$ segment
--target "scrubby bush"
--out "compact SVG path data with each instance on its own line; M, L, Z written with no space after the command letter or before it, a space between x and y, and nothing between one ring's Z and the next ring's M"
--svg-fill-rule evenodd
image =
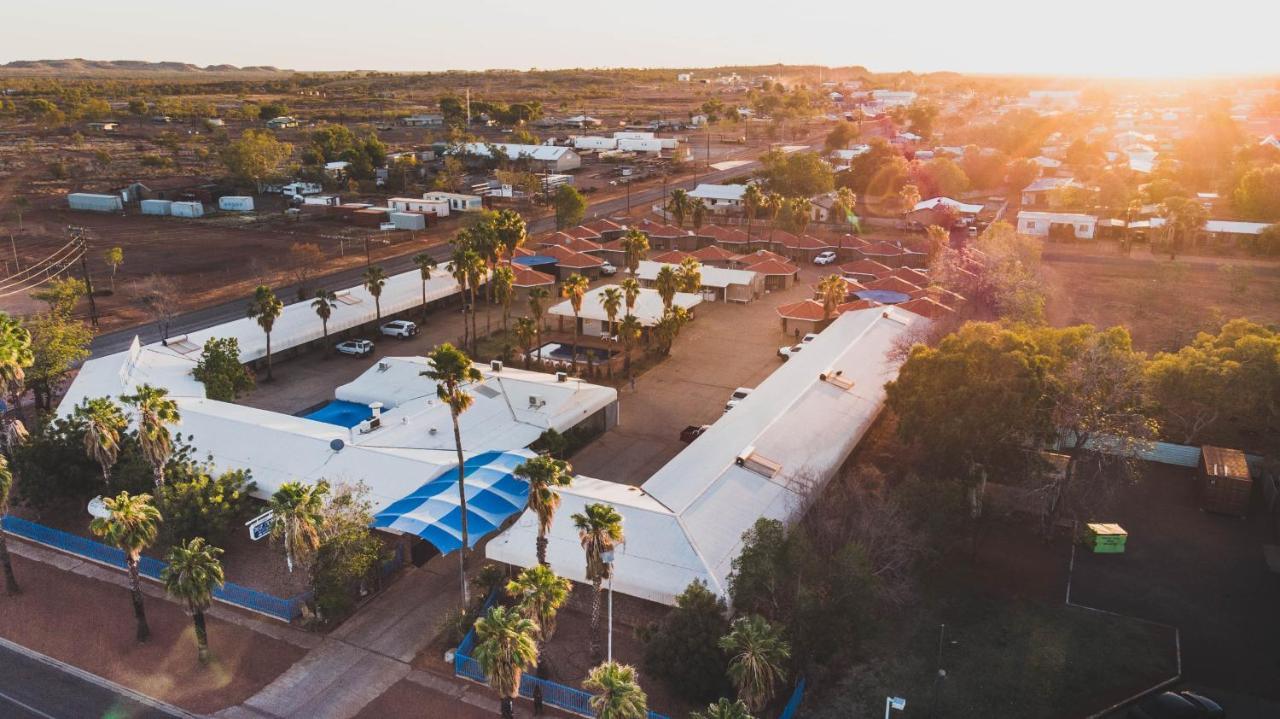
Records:
M251 513L250 493L255 487L249 472L242 470L227 471L215 477L211 466L187 463L166 474L168 481L158 492L157 503L165 520L162 526L162 541L171 545L185 542L197 537L203 537L212 544L220 545L230 532Z
M647 638L645 649L645 666L649 674L662 680L676 693L690 702L705 704L731 692L726 673L727 664L725 654L719 649L718 641L728 630L727 609L724 601L709 590L705 584L694 581L677 598L675 608L667 614Z

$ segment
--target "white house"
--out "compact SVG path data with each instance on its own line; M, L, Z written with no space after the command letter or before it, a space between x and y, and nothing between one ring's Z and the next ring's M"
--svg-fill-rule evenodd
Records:
M696 188L688 193L689 197L702 201L710 210L722 210L740 207L747 186L743 184L736 184L724 185L699 183Z
M604 289L618 285L605 285L590 290L583 297L580 310L576 315L582 322L582 333L591 336L601 336L609 333L608 320L602 301ZM652 327L661 320L666 309L659 294L655 289L641 289L632 313L644 328ZM547 309L548 314L559 318L559 323L564 331L571 331L571 323L567 329L563 326L572 322L576 316L570 300L566 300ZM673 305L691 310L703 301L698 294L677 292L673 300ZM625 313L625 309L619 312L618 319Z
M1067 213L1020 211L1017 217L1017 231L1022 234L1039 237L1049 237L1054 226L1069 228L1074 237L1078 239L1094 239L1098 220L1097 216L1078 213Z
M510 159L526 159L557 172L563 172L581 168L581 158L572 148L560 146L496 143L491 146L503 152ZM491 156L490 143L468 143L461 146L462 153L487 158Z
M413 212L434 215L438 217L447 217L450 213L450 204L446 199L408 198L398 197L388 199L387 207L396 212Z
M424 193L423 200L437 202L446 202L450 211L455 212L471 212L483 210L483 198L477 195L455 193L439 191Z

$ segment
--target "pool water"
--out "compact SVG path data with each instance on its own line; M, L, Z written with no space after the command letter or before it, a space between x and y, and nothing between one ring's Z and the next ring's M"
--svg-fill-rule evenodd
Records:
M572 345L564 345L556 343L549 343L542 346L541 355L544 359L564 361L573 361L573 350ZM606 362L615 352L598 348L580 346L578 350L579 362L585 362L589 357L594 362ZM537 356L536 349L533 356Z
M318 421L348 428L353 427L372 416L372 411L368 405L340 400L333 400L315 409L305 412L299 416Z

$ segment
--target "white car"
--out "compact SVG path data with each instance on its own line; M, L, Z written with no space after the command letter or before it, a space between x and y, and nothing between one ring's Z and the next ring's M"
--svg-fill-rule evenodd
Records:
M813 341L818 335L815 333L808 333L802 338L800 342L794 345L781 347L776 354L783 359L787 359L791 356L800 352L805 345Z
M416 323L406 320L394 320L383 324L380 328L381 334L385 336L392 336L407 339L417 334L418 330Z
M817 265L826 265L834 263L837 258L836 252L832 251L824 251L817 254L814 258L813 263Z
M374 342L367 340L349 340L338 343L335 347L337 352L343 354L355 357L365 357L371 354L374 349Z
M617 272L617 268L609 262L605 261L600 267L600 271L602 275L607 276L614 276Z
M726 403L724 411L727 412L735 407L753 391L753 388L738 387L732 394L728 402Z

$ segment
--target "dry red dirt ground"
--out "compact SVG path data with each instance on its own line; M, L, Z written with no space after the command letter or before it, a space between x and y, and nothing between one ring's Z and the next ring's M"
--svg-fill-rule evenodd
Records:
M207 668L197 662L191 620L177 604L148 597L145 607L153 635L148 643L137 644L129 593L123 588L14 556L15 569L24 592L19 597L0 597L0 635L34 650L66 662L150 696L198 713L209 713L243 702L302 657L301 649L214 618L209 618L209 638L214 660Z

